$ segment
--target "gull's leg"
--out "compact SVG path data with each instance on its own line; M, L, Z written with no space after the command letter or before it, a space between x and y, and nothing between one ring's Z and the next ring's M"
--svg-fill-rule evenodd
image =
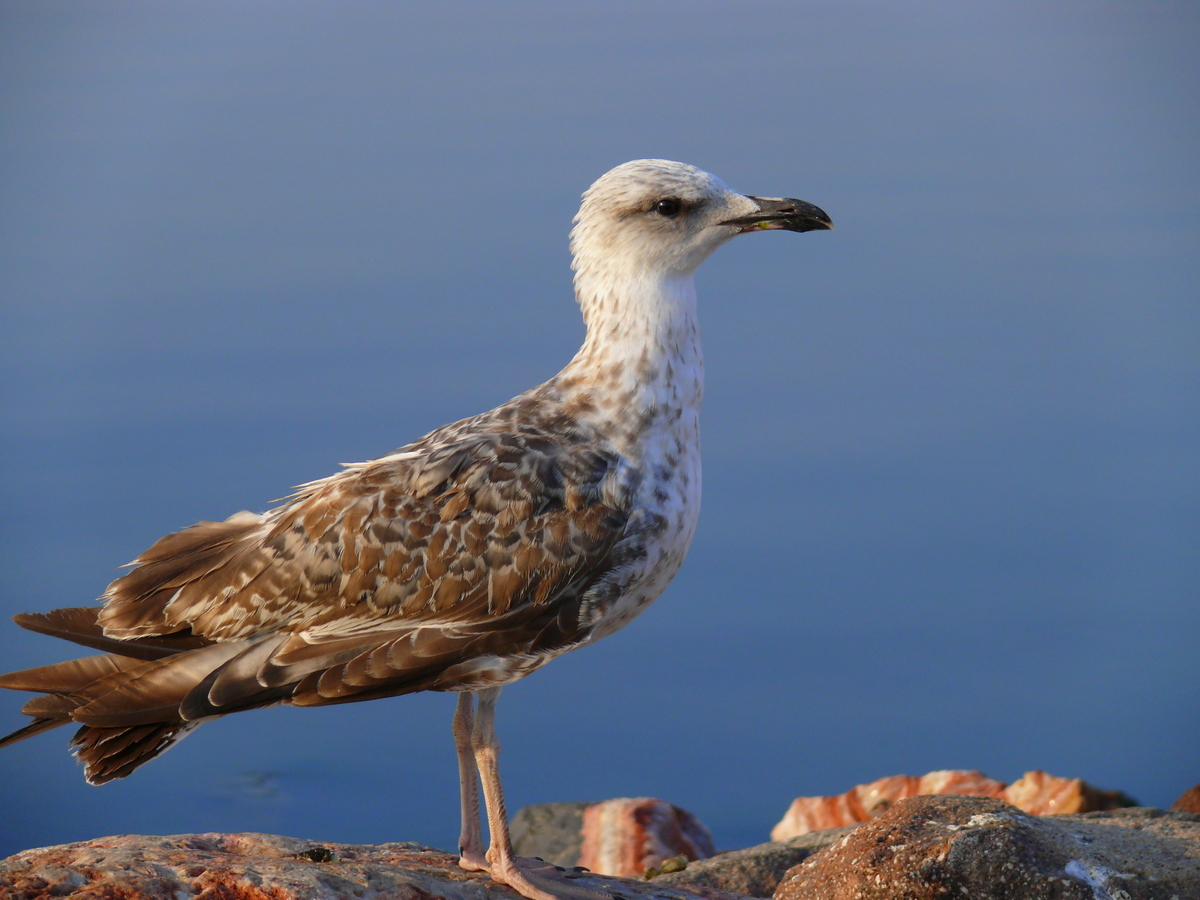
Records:
M478 691L478 710L472 737L472 746L485 800L490 836L490 844L486 857L492 879L506 885L531 900L612 900L610 895L567 883L566 879L576 875L536 859L515 858L509 832L506 807L498 769L499 742L496 737L494 725L495 705L502 688L492 687Z
M486 855L487 861L492 864L493 875L497 868L516 868L507 819L507 812L498 770L499 743L494 729L495 705L501 689L497 686L479 691L478 716L472 736L472 747L475 762L482 784L490 834L490 845Z
M459 692L456 710L453 721L453 732L457 754L460 780L461 828L459 841L460 867L469 871L487 871L489 867L484 854L480 822L478 795L478 777L472 749L472 735L474 728L474 715L475 697L472 691Z

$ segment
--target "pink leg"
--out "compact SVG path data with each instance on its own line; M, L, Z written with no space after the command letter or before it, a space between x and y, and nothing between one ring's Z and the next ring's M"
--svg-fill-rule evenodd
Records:
M491 840L486 857L492 879L508 886L530 900L612 900L610 895L568 883L566 879L578 876L541 861L514 857L508 824L506 807L498 769L499 744L494 729L495 704L500 693L499 686L478 691L478 712L473 731L471 744L484 794Z
M460 692L453 722L453 731L458 761L460 782L461 828L459 841L460 867L469 871L487 871L489 867L484 854L480 822L478 795L478 777L472 750L472 735L474 728L474 713L475 697L473 692Z

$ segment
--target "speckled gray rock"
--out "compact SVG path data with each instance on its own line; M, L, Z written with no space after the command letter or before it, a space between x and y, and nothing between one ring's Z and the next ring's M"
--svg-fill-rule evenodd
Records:
M579 864L582 841L583 812L591 804L587 802L561 802L523 806L511 819L510 828L514 849L518 856L541 858L556 865L571 867Z
M480 874L460 871L454 855L416 844L346 845L259 834L203 834L153 837L127 835L25 851L0 862L0 898L19 900L66 898L73 900L308 900L520 900L515 893ZM695 890L585 873L572 883L625 900L740 900L730 895L708 889Z
M722 853L711 858L689 863L684 870L660 875L653 879L653 883L689 887L707 887L758 898L770 898L786 872L819 850L833 843L852 830L852 826L807 833L784 841L767 843L744 849Z
M963 896L978 900L1200 900L1200 815L1139 809L1038 818L996 799L954 796L925 796L902 801L789 871L775 892L776 900L924 900Z

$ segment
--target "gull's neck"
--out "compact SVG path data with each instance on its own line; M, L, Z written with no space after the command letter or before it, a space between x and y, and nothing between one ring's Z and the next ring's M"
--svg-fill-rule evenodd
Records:
M693 273L597 272L580 268L575 277L576 294L587 326L586 339L576 355L555 380L572 406L584 410L590 409L619 435L615 442L630 451L653 428L670 428L685 418L693 428L703 395L703 361L696 312L696 297Z

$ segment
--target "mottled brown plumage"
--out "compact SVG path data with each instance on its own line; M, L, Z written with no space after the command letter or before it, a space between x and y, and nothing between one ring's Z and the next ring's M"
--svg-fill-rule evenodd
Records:
M699 503L699 409L704 380L692 272L712 250L739 233L771 227L799 231L830 227L824 213L800 201L767 200L734 194L713 176L682 164L646 159L614 169L588 190L572 235L576 291L589 330L583 348L558 376L490 412L446 426L386 456L309 484L265 515L241 512L222 522L203 522L158 540L106 589L102 606L17 616L18 625L100 650L102 654L1 676L0 687L39 692L23 709L35 721L0 741L0 746L72 721L81 726L71 743L92 784L125 776L210 718L277 703L314 707L427 690L460 691L455 727L463 798L462 865L483 870L535 900L570 892L551 873L530 871L513 860L497 766L493 716L498 690L566 651L622 628L660 594L682 563L696 525ZM482 853L477 796L478 777L487 801L492 848Z
M309 707L432 689L476 688L512 680L583 640L589 619L584 597L646 537L647 528L629 530L629 485L617 483L618 459L601 451L549 400L554 390L544 385L538 409L553 411L555 432L529 414L515 431L506 408L444 428L393 454L305 486L285 504L264 516L241 512L224 522L204 522L163 538L136 559L131 572L109 585L104 607L19 617L22 626L115 652L14 674L0 679L2 687L53 692L47 702L27 704L28 714L85 726L75 744L91 781L99 783L164 750L170 741L139 743L146 759L121 746L122 766L108 764L116 743L88 739L87 729L162 724L180 726L236 710L282 702Z

